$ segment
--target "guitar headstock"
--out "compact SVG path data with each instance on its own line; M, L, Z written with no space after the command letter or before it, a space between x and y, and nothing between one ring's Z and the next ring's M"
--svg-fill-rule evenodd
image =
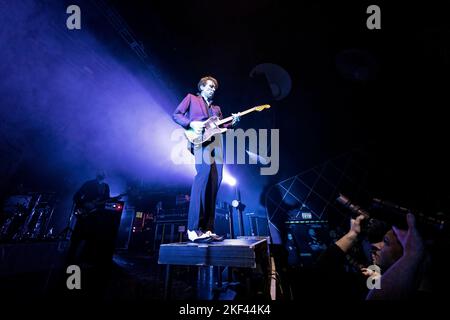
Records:
M259 111L263 111L265 109L269 109L271 106L267 104L263 104L265 105L260 105L255 107L255 110L259 112Z

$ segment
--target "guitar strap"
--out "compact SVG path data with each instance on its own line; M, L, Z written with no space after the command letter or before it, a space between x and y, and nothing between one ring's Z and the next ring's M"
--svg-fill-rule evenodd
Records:
M213 116L212 107L212 100L208 105L208 102L203 98L204 97L200 95L201 99L202 99L206 109L208 113L208 118L212 117Z
M207 107L208 112L208 116L211 117L213 116L212 107L212 105L208 106L210 107Z

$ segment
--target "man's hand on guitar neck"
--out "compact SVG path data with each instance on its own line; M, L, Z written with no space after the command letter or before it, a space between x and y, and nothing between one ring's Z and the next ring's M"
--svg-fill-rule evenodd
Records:
M238 113L234 114L236 113L232 113L233 120L232 121L231 125L234 127L236 123L238 123L240 120L240 114Z
M195 133L200 134L203 132L204 126L204 122L200 121L192 121L190 122L190 126L194 131Z

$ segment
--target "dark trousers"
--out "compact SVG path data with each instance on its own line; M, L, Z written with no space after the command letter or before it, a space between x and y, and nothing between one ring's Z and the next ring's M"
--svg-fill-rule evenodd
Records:
M77 297L85 297L89 299L104 299L108 294L108 288L111 283L113 268L113 257L118 228L120 223L121 213L102 210L84 216L78 217L71 237L71 241L67 257L67 265L78 265L81 269L81 282L82 290L71 290L74 291L79 291L78 293L70 292ZM64 285L67 278L64 278ZM64 292L68 292L66 288Z
M78 217L74 230L72 234L67 258L70 264L81 264L86 263L97 266L105 266L111 264L114 251L118 227L120 223L120 214L100 210L87 216Z
M197 149L193 152L196 160L195 166L197 173L194 179L191 191L188 219L188 230L198 230L214 232L215 208L217 195L222 178L223 161L222 160L222 149L221 144L215 145L211 144ZM205 152L208 155L206 161L204 156Z

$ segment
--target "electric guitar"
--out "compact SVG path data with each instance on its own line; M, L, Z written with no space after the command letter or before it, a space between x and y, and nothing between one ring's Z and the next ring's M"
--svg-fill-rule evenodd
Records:
M74 212L75 217L76 216L85 216L93 213L98 210L103 209L104 209L106 204L110 202L114 202L118 201L121 197L125 196L128 193L122 193L120 195L106 199L102 200L96 200L84 202L77 204L76 204Z
M233 120L233 116L228 117L221 120L216 116L213 116L203 122L204 127L202 132L200 133L195 132L192 128L185 130L185 136L190 142L196 146L200 145L209 140L212 136L226 132L228 128L220 128L219 126L224 124ZM254 111L259 112L270 108L270 105L266 104L264 105L257 106L236 114L240 117Z

